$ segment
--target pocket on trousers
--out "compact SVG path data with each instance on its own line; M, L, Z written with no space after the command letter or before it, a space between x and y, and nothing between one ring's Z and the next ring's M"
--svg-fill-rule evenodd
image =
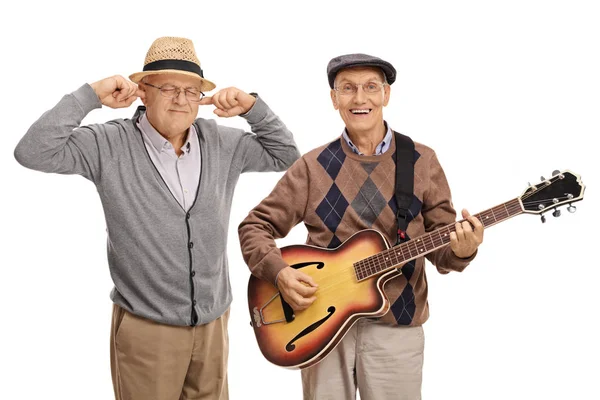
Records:
M115 330L115 342L118 342L120 336L122 336L122 333L128 316L128 312L124 309L119 306L118 309L120 314L117 317L116 325Z

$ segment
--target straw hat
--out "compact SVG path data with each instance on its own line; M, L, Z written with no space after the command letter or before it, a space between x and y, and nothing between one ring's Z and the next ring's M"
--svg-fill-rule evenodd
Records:
M191 40L185 38L173 37L162 37L155 40L148 51L144 63L143 72L139 72L129 75L130 80L137 84L144 77L149 75L173 73L177 74L181 74L197 78L201 81L200 91L209 91L215 88L215 83L203 78L203 73L192 42Z

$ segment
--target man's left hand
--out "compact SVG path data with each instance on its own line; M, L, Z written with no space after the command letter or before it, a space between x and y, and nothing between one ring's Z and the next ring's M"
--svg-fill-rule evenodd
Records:
M212 112L221 117L231 117L246 113L252 108L256 101L255 97L244 92L234 87L230 87L221 90L213 95L212 96L208 96L202 99L199 104L204 105L213 105L217 108Z
M456 223L455 228L456 231L450 233L450 246L455 255L460 258L468 258L473 255L483 240L483 233L484 229L482 224L479 219L469 214L468 210L464 209L462 211L462 216L466 221Z

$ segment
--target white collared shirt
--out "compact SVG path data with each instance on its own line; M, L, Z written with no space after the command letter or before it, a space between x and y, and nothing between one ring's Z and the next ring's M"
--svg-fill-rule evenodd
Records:
M386 134L383 140L376 147L374 155L380 155L386 152L389 148L391 144L392 138L392 131L388 124L384 122L387 129ZM348 134L346 129L344 129L342 135L344 139L353 152L359 155L364 155L352 142Z
M150 124L145 113L138 120L137 125L142 133L144 143L152 161L175 198L184 210L188 211L194 202L199 183L201 167L201 156L199 142L195 127L190 125L186 141L181 148L182 153L179 157L170 142L166 139Z

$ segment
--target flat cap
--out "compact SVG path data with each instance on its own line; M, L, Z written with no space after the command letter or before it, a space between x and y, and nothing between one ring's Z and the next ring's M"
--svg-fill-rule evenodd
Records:
M396 71L392 64L377 57L359 53L342 55L330 60L327 67L327 73L330 87L333 89L336 75L342 69L354 67L377 67L383 70L386 77L387 83L391 85L396 80Z

